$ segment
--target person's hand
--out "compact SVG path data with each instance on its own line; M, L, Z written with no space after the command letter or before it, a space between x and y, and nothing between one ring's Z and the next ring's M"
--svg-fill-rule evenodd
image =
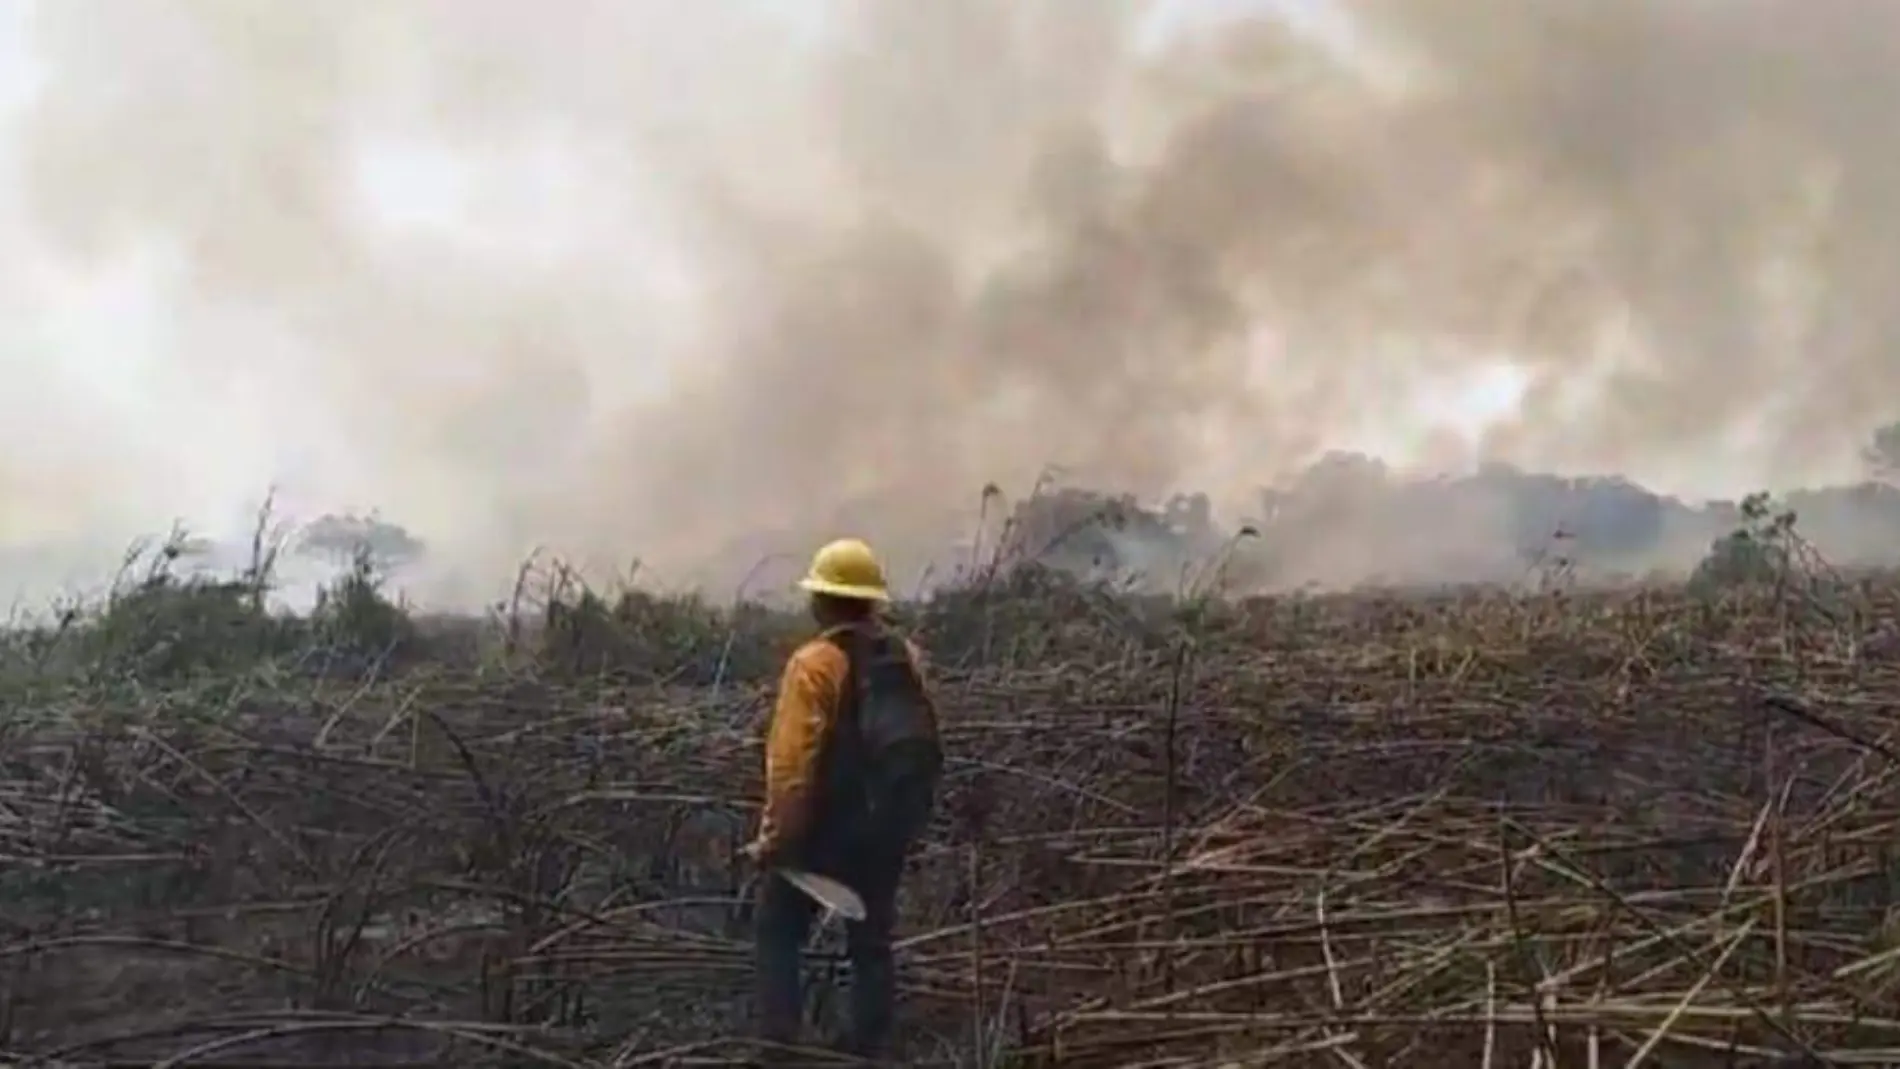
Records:
M755 839L743 847L741 851L746 858L758 865L765 866L769 852L766 843L759 839Z

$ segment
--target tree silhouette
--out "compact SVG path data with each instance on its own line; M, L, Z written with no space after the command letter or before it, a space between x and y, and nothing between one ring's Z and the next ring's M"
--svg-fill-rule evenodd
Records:
M1862 459L1869 477L1883 481L1900 482L1900 420L1884 425L1874 432L1871 442L1862 451Z
M422 556L426 549L425 544L399 525L384 520L373 512L366 516L350 514L327 514L304 527L296 545L301 554L353 563L365 557L380 569L394 569L413 562Z

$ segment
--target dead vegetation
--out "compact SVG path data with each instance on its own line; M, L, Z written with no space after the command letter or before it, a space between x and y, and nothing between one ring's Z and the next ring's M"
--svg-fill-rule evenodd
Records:
M1030 569L986 578L903 614L932 651L951 716L951 793L908 887L904 966L912 1063L1002 1066L1891 1064L1900 1060L1900 808L1891 702L1900 691L1900 580L1744 570L1742 581L1589 593L1565 588L1181 602L1113 594ZM11 640L0 690L0 1052L29 1065L692 1065L742 1060L748 1008L747 869L736 861L757 792L756 728L776 665L801 625L771 611L633 594L611 600L565 585L485 622L412 621L358 568L304 621L266 614L255 582L181 583L159 567L99 612Z

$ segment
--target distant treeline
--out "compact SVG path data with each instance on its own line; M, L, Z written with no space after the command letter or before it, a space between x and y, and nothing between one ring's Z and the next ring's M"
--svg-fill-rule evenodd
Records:
M1336 452L1285 484L1261 491L1248 510L1217 518L1207 494L1180 494L1160 503L1046 480L1013 502L993 486L986 493L983 538L920 555L921 547L891 545L900 577L916 573L907 557L921 556L928 567L915 589L937 589L974 569L991 571L1030 562L1070 574L1160 592L1220 588L1239 593L1295 587L1515 582L1553 566L1587 580L1689 574L1709 553L1712 545L1747 524L1741 501L1687 502L1616 476L1568 477L1491 464L1465 475L1426 478L1404 475L1365 455ZM428 545L400 524L374 514L325 516L294 528L260 522L260 541L211 542L177 530L167 542L169 566L179 573L219 576L241 573L266 552L280 591L308 591L359 562L404 584L413 566L432 563ZM1880 478L1852 485L1797 490L1772 497L1771 509L1795 513L1795 532L1821 558L1840 567L1900 567L1900 488L1900 430L1869 451L1869 470ZM86 553L41 546L0 549L0 587L30 576L39 590L94 586L113 550L96 546ZM753 597L790 587L791 575L760 575L759 562L769 555L787 570L802 566L802 548L816 536L753 534L739 543L725 572L753 577L746 589ZM877 523L865 522L864 531L877 537Z
M1424 479L1397 474L1375 458L1337 453L1312 466L1288 485L1260 493L1257 515L1216 524L1202 495L1183 495L1160 507L1084 489L1047 490L1015 505L1010 523L1012 556L1083 574L1142 574L1148 586L1177 587L1216 568L1230 582L1251 587L1326 584L1511 581L1539 568L1560 566L1588 578L1688 572L1719 540L1745 524L1741 501L1691 502L1656 493L1622 477L1563 477L1492 463L1471 474ZM1773 497L1773 508L1796 513L1798 533L1822 558L1841 566L1900 566L1900 490L1882 481L1800 490Z

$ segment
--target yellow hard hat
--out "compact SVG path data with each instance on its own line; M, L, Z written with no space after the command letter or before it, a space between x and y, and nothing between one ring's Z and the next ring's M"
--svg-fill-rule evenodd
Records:
M807 575L797 585L806 592L848 599L885 602L889 597L883 570L870 546L862 540L847 538L834 541L820 548L814 556Z

